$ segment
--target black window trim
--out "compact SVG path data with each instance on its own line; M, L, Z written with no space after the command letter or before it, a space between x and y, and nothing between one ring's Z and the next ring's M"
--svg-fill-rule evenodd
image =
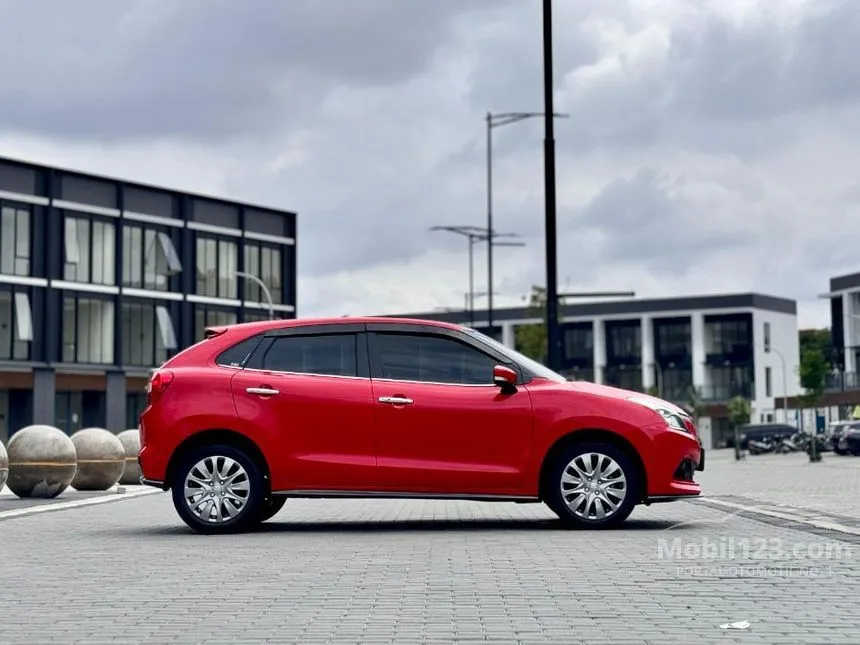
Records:
M395 379L384 377L380 358L376 343L377 336L382 334L401 335L447 339L468 347L489 358L497 364L501 364L514 370L517 375L517 385L521 385L525 382L522 368L508 357L502 355L474 338L456 330L431 325L370 323L367 334L370 363L370 374L372 379L390 382L395 382L458 387L498 387L493 383L479 384L454 383L431 381L422 381L406 379Z
M244 370L329 378L349 378L370 379L370 370L368 358L368 347L364 331L364 324L347 323L335 324L301 325L269 330L260 334L261 340L249 355L240 369ZM266 354L275 341L280 338L305 337L317 337L326 335L355 336L356 366L356 375L346 375L322 374L307 372L293 372L267 369L263 367L263 360Z

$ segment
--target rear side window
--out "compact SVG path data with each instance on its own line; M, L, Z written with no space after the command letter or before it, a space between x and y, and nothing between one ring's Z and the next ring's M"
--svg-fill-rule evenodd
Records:
M233 367L243 367L249 357L261 340L263 336L257 335L239 342L221 353L214 361L219 365Z
M322 375L357 376L356 334L329 334L316 336L289 336L275 338L262 359L262 369L274 371Z

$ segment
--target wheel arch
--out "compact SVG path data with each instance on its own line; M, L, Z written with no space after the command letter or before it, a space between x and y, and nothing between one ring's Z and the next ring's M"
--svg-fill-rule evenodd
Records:
M600 428L588 428L569 432L555 441L545 455L540 465L538 487L540 500L546 499L546 489L549 484L548 475L555 460L562 451L573 445L589 442L600 442L609 444L620 450L631 459L637 469L641 498L647 497L647 473L644 462L632 443L619 433Z
M179 444L171 456L165 474L164 490L169 490L173 479L175 469L188 454L199 447L216 444L230 445L243 451L258 465L262 473L268 489L270 488L270 468L263 452L257 444L246 435L234 430L224 429L209 429L193 433ZM271 493L267 489L266 494Z

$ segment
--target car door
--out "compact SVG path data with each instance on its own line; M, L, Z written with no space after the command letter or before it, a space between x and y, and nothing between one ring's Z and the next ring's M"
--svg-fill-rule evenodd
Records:
M350 331L345 325L331 325L324 328L295 327L267 336L250 358L245 368L237 372L231 383L239 418L258 427L264 427L272 439L269 447L273 489L332 490L359 490L373 487L376 461L373 438L373 402L365 342L357 342L363 328Z
M505 393L493 383L493 367L500 361L477 348L477 341L471 341L463 334L427 331L410 331L408 326L386 329L385 325L368 325L368 335L374 403L377 465L381 487L389 491L495 495L516 494L522 483L532 447L533 433L532 405L529 393L523 386L513 393Z

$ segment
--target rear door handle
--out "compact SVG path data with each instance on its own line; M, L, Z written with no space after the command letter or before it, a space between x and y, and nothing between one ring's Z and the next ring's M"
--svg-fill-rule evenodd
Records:
M279 394L279 390L269 388L265 387L250 387L246 388L246 392L250 394L264 395L268 396L275 395Z
M413 404L413 400L409 398L404 397L392 396L382 396L384 397L379 397L378 401L382 403L394 405L408 405Z

